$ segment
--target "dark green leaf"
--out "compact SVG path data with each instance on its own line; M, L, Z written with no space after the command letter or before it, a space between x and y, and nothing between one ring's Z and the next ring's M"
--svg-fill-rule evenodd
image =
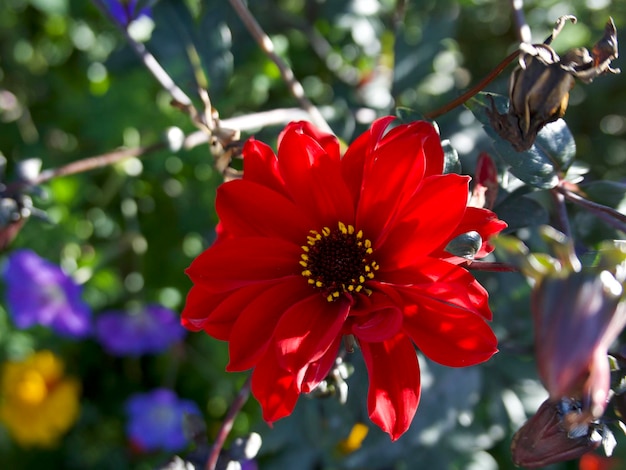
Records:
M482 238L478 232L475 231L472 231L459 235L449 242L445 249L447 252L459 257L465 258L469 260L473 260L476 254L482 245Z
M622 212L626 211L626 184L612 181L596 181L583 186L583 190L592 201L614 208Z
M547 210L535 200L525 196L514 196L506 199L495 208L499 218L506 221L508 225L508 232L522 228L542 225L548 223L549 217Z

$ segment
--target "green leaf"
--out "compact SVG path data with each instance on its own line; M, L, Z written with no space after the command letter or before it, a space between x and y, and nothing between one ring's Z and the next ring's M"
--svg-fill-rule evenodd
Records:
M501 138L492 127L487 111L491 109L491 99L493 99L497 110L502 114L508 112L508 99L501 95L497 95L481 92L467 102L466 106L482 124L487 134L492 138L494 150L510 167L511 173L524 182L536 188L547 189L555 187L558 182L558 174L566 171L573 160L576 150L574 139L565 122L561 119L544 126L538 135L534 145L527 151L517 152L508 141Z
M449 242L445 249L449 253L472 261L479 250L482 244L482 238L478 232L474 231L472 231L459 235Z
M626 184L614 181L597 181L584 185L582 188L590 200L614 208L622 213L626 213Z
M546 209L538 202L524 195L514 193L497 205L495 209L499 218L506 221L508 225L507 231L512 231L528 227L542 225L549 222L549 215Z

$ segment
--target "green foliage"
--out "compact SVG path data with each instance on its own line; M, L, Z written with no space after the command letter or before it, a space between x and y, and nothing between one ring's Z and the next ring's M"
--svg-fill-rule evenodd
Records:
M494 0L396 2L385 0L366 2L283 0L255 0L247 3L314 103L322 109L336 134L348 143L377 116L393 114L396 106L410 109L399 112L401 119L416 119L455 98L495 67L517 45L508 4ZM490 469L511 467L508 445L512 435L545 397L534 370L528 285L521 275L513 273L477 274L489 292L501 352L485 366L457 370L422 362L422 400L411 430L395 444L373 426L360 450L344 456L336 447L356 422L366 422L367 374L356 353L348 404L302 398L293 416L267 428L253 399L245 405L233 433L262 432L264 443L259 461L262 469L302 468L347 469L417 468ZM45 170L122 148L135 148L160 142L170 126L190 133L196 130L189 117L175 107L124 40L122 34L88 1L50 0L6 0L0 3L0 153L7 158L9 175L18 161L36 156ZM84 297L96 313L155 301L180 312L190 286L183 270L215 238L215 191L222 180L207 144L175 151L163 149L86 173L56 178L43 185L44 196L34 196L36 206L46 211L52 223L30 218L10 248L27 247L61 266L84 286ZM94 340L64 341L42 329L16 330L4 306L0 305L0 358L13 358L46 346L62 352L70 370L83 384L81 419L57 450L45 451L24 450L12 445L8 434L0 429L0 468L154 469L172 457L164 453L148 455L134 453L125 437L122 403L129 394L165 385L196 401L206 417L209 439L213 439L244 378L224 372L228 357L227 345L200 334L190 334L183 345L160 356L137 359L108 357ZM520 156L488 128L485 94L472 100L466 109L459 108L436 119L446 150L446 171L470 173L479 151L494 147L501 158L501 175L508 171L517 178L504 179L494 211L535 250L542 246L535 228L549 221L550 210L538 190L552 188L576 158L588 164L591 178L608 179L581 186L590 199L624 212L626 144L626 90L623 75L600 77L592 85L575 85L565 119L543 130L535 147ZM182 89L200 106L199 86L207 87L213 106L224 119L253 112L297 106L275 65L264 55L225 0L160 0L153 5L155 28L146 45ZM555 17L566 12L578 15L579 25L566 28L555 44L557 50L591 45L610 13L620 31L626 28L626 2L607 2L535 0L524 7L537 42L549 34ZM588 248L618 234L578 209L572 209L574 230ZM487 89L503 112L504 99L510 67ZM245 132L274 145L279 126L267 126ZM553 468L577 468L566 463Z

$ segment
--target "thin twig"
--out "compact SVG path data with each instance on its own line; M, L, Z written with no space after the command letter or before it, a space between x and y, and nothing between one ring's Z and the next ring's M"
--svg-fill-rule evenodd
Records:
M56 177L66 176L81 173L111 165L128 158L144 156L167 147L168 141L162 141L147 146L136 148L125 148L99 155L87 157L67 164L63 166L42 171L36 179L28 181L15 181L9 184L2 192L6 194L14 194L27 186L35 186L46 182ZM296 120L306 120L310 115L300 108L283 108L234 117L220 121L221 127L228 129L237 129L244 131L256 130L266 126L284 124ZM209 141L210 137L205 131L195 131L184 138L181 147L187 150L192 149Z
M513 8L513 14L517 28L518 37L521 43L531 44L531 32L530 28L526 22L523 10L523 0L511 0L512 10Z
M626 217L625 215L610 207L600 204L594 202L584 198L573 192L559 185L555 190L559 191L566 199L586 209L591 213L616 229L626 233Z
M95 169L111 165L128 158L135 157L139 157L148 154L166 147L166 142L159 142L148 146L136 148L121 149L101 155L89 157L81 160L75 161L61 167L45 170L40 173L36 179L30 183L34 185L38 185L57 177L81 173Z
M292 94L298 101L301 107L307 111L310 116L313 123L324 132L333 133L330 127L320 112L305 95L303 87L296 78L292 70L275 51L274 45L269 37L263 30L242 0L229 0L232 6L248 30L259 45L261 49L277 66L283 79Z
M251 378L250 374L242 386L237 396L231 404L227 413L221 425L211 449L205 468L205 470L215 470L219 457L220 453L228 435L232 428L235 418L247 400L250 392Z
M503 59L488 75L472 88L455 99L438 109L423 115L427 119L434 119L463 104L475 95L482 90L502 72L519 54L519 50L516 50Z
M146 49L144 45L138 42L129 34L128 29L115 18L111 14L104 0L94 0L94 2L104 15L110 18L112 23L116 25L123 34L129 44L155 78L168 93L172 96L173 100L186 110L194 118L198 115L197 111L194 107L192 101L186 93L176 85L171 77L159 63L153 55Z

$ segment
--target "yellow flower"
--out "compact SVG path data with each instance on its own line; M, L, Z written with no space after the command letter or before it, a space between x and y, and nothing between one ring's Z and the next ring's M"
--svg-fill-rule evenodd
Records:
M365 424L361 423L356 423L353 427L348 437L345 439L339 442L338 447L339 451L343 454L349 454L357 450L361 447L363 441L367 435L369 429Z
M4 364L0 378L0 420L6 427L16 442L23 446L54 447L59 439L74 423L78 417L80 385L76 379L64 377L64 366L60 358L49 351L40 351L19 362L8 362Z

